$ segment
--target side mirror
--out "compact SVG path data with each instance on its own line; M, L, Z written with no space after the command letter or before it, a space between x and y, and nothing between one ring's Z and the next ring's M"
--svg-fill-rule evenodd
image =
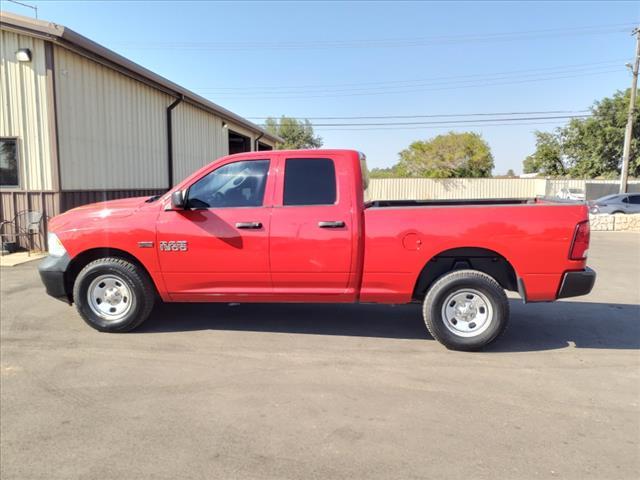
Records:
M185 208L186 204L184 196L184 192L180 190L176 191L171 194L171 209L174 210L182 210Z

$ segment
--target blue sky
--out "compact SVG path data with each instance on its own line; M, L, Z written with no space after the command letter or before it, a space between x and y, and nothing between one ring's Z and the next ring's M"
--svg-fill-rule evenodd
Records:
M578 111L588 108L593 101L630 86L631 75L623 65L633 58L634 45L630 24L640 22L640 2L349 2L73 2L29 2L39 8L39 18L63 24L164 76L247 118L286 115L301 117L394 116L543 111ZM476 117L459 117L470 125L441 126L449 118L370 119L357 122L438 122L439 129L424 125L381 127L316 127L327 147L354 148L366 152L371 167L386 167L396 162L398 152L414 141L450 131L478 131L490 144L497 164L493 174L503 174L509 167L520 173L522 159L534 150L534 129L550 130L565 120L532 120L523 125L481 125ZM31 16L26 8L3 1L3 9ZM344 120L315 120L314 123L350 123Z

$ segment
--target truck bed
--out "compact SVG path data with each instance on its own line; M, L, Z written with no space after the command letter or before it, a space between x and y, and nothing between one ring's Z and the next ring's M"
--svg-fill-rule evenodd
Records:
M569 260L569 251L577 224L588 219L587 207L584 202L566 201L548 198L523 199L387 200L369 202L364 212L365 240L361 301L367 301L387 296L389 302L401 303L411 297L416 280L424 266L440 257L472 251L481 256L505 260L513 268L516 280L520 280L526 287L527 300L532 301L547 301L555 299L564 272L584 269L584 261Z

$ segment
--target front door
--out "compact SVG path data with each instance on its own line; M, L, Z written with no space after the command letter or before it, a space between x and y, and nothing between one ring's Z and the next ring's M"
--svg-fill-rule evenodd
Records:
M268 251L273 175L269 176L270 160L265 159L227 161L191 185L186 194L187 209L179 211L161 211L157 224L157 239L160 263L166 287L173 301L227 301L269 294L272 290L269 268Z

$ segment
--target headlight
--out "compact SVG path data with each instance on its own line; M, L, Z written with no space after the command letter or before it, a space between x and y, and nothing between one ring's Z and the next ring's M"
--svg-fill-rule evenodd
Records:
M62 244L57 236L53 233L49 232L48 235L48 249L49 255L56 257L60 257L66 254L66 250Z

